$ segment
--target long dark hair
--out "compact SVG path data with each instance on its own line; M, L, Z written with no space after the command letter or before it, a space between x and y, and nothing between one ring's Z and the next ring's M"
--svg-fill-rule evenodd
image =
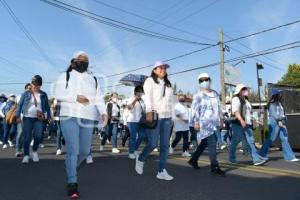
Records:
M271 96L271 97L268 102L267 105L268 110L269 108L271 103L274 103L279 102L282 106L281 97L280 99L280 94L278 94Z
M74 59L72 59L69 66L66 71L66 89L68 86L68 82L70 78L70 72L72 71L74 64Z
M167 72L163 79L164 80L167 87L172 87L172 85L168 78L168 75ZM158 78L158 77L154 72L154 68L151 73L151 77L153 78L154 82L158 84L159 83Z

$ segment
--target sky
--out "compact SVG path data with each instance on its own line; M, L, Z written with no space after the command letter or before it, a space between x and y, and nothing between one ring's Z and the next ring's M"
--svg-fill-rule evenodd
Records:
M0 23L1 29L0 45L0 93L8 94L13 93L18 94L23 91L24 83L30 82L32 76L39 73L45 82L43 89L51 95L51 82L55 81L59 74L66 70L74 52L81 50L88 53L90 60L90 71L99 78L100 86L104 92L116 91L127 96L132 95L133 87L108 87L118 84L123 75L111 77L106 76L153 64L158 60L164 60L206 47L198 44L181 43L163 40L121 30L57 8L38 0L5 0L10 8L42 50L38 50L30 41L13 20L0 0ZM300 19L298 9L300 5L300 1L294 0L198 0L98 0L61 0L61 1L97 14L106 17L148 30L170 36L201 43L217 44L219 37L219 32L222 28L225 34L224 41L235 38ZM247 54L296 41L300 38L300 23L241 40L227 44L230 51L225 51L225 60L242 55L237 50ZM264 84L277 82L287 70L288 64L295 63L300 63L300 49L298 48L256 58L266 63L264 69L259 72ZM176 83L177 87L184 91L193 93L198 90L197 76L204 72L210 74L212 81L212 86L215 90L220 91L220 67L217 66L174 75L169 77L172 83ZM171 66L168 70L168 74L217 62L220 60L220 51L218 47L214 47L167 63ZM241 82L253 88L257 88L256 69L257 60L249 59L235 67L241 72ZM133 72L137 74L150 75L152 67ZM160 24L125 13L121 9L148 19L160 22Z

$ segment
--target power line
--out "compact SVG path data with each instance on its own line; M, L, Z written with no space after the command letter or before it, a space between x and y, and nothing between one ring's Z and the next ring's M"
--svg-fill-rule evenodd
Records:
M300 22L300 20L297 20L295 21L281 25L267 29L250 34L226 41L223 43L225 44L243 39L254 36L260 34L275 30L280 28L288 26L293 25ZM194 51L189 52L185 54L180 55L169 59L167 59L163 62L165 62L178 59L184 57L209 49L219 45L219 43L216 44L205 48L204 48ZM108 75L108 77L112 77L128 73L128 72L132 72L151 67L154 65L146 65L148 66L141 67L126 71L114 74Z
M13 20L17 25L20 29L25 35L36 49L45 59L46 60L51 64L52 64L52 62L51 60L44 51L38 43L32 36L29 32L25 27L23 24L17 17L13 11L6 2L5 0L0 0L3 5L3 6L7 11Z
M202 45L209 46L213 44L209 44L200 42L192 41L163 34L151 31L135 26L110 18L106 17L100 15L80 8L57 0L53 0L58 3L51 2L47 0L41 0L41 1L53 6L73 13L79 15L83 16L100 23L105 24L112 27L142 35L146 36L160 39L175 42L191 44L196 45Z
M255 52L255 50L254 50L245 44L240 41L236 41L237 43L246 48L249 50L252 50L250 51ZM279 63L279 62L272 59L266 56L262 56L272 62L278 64L283 65L285 64ZM225 36L230 39L232 39L234 38L228 35L229 34L224 33ZM269 64L265 62L266 64L271 65ZM231 49L233 49L232 46ZM260 62L262 62L261 60Z
M278 46L274 47L264 50L258 52L245 55L229 59L224 62L226 63L230 63L235 62L240 60L244 60L257 57L271 54L275 53L292 49L300 47L300 41L297 41L293 42ZM219 62L220 61L216 62L198 67L193 68L176 72L168 74L171 76L197 70L212 67L217 66L221 63ZM108 86L109 87L116 87L122 84L116 84L118 85ZM290 46L293 45L295 46Z

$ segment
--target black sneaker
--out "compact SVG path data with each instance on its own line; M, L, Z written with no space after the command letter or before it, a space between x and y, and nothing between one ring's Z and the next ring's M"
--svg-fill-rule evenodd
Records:
M217 168L211 169L211 174L221 176L225 176L225 172L218 167Z
M78 185L77 183L69 183L67 186L67 193L70 198L71 196L71 199L77 199L79 198Z
M197 169L201 169L200 168L198 164L199 163L191 160L191 158L188 162L189 165L193 167L193 168L199 170Z

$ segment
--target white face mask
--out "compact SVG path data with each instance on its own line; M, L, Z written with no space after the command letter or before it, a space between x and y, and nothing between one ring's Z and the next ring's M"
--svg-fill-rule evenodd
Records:
M200 88L203 89L210 89L210 82L208 81L204 81L200 83Z

